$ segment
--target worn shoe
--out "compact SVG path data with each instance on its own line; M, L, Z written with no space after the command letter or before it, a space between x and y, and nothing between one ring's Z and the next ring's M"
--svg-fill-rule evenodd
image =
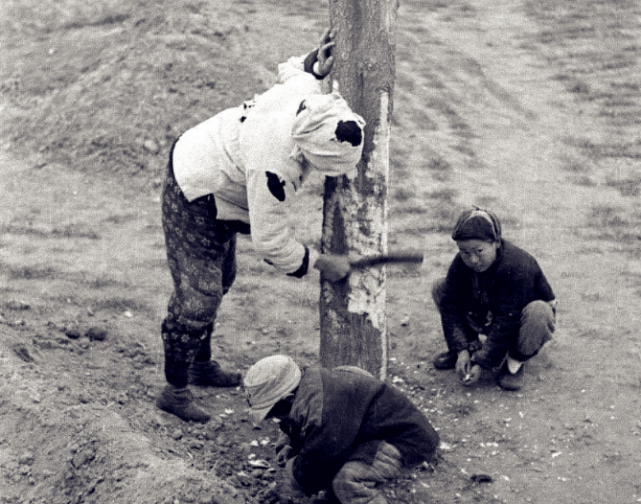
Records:
M233 387L239 385L241 381L241 373L224 371L216 361L208 361L206 362L195 362L189 367L188 378L190 384L199 386L222 387Z
M212 417L204 411L194 404L193 396L190 390L185 387L183 388L175 387L171 385L166 385L156 399L156 406L162 410L175 415L185 421L189 421L205 423Z
M434 367L439 370L447 370L455 368L458 356L448 351L440 354L436 356L433 362Z
M521 365L519 369L516 373L511 373L509 370L506 362L501 369L498 379L500 387L506 390L513 391L517 391L522 389L525 384L525 380L524 365Z

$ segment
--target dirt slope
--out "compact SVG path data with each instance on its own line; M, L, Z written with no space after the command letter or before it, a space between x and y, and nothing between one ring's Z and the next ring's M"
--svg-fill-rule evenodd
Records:
M638 128L641 31L635 2L429 1L403 1L399 19L391 193L390 243L394 247L425 247L427 261L421 270L389 268L389 326L393 346L390 382L407 392L439 429L443 441L440 464L434 471L422 470L391 488L390 502L641 503L641 406L641 345L638 338L641 266L639 260L639 151ZM7 1L2 8L29 14L30 25L3 15L2 109L5 149L0 160L0 407L0 503L196 503L271 502L269 490L278 477L272 453L277 427L250 428L241 391L196 389L196 396L215 416L207 426L188 425L155 409L152 399L163 382L159 325L170 290L159 218L157 184L171 135L222 107L268 87L277 60L308 49L326 21L326 4L248 0L229 5L194 2L146 3L105 2L98 12L71 0L38 25L37 2ZM443 346L439 320L429 297L430 282L444 274L455 251L448 234L458 211L470 204L486 205L501 214L506 237L535 254L560 299L557 339L527 365L528 386L516 395L503 392L489 379L474 389L463 389L450 373L435 373L429 362ZM217 322L214 352L225 365L243 370L259 358L277 352L289 353L303 364L316 363L318 345L317 276L298 282L276 274L252 254L249 240L240 240L239 279L225 300ZM317 243L320 216L301 211L302 237ZM314 180L301 200L301 208L320 208L320 180ZM56 58L52 80L42 79L36 63ZM111 123L99 99L117 93ZM492 483L474 484L473 474L490 474ZM90 32L113 41L109 44L86 40ZM123 122L140 103L146 99L131 123Z

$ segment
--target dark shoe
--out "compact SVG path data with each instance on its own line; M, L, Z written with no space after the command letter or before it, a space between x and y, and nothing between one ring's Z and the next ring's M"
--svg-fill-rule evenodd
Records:
M199 386L222 387L233 387L239 385L241 381L241 377L240 373L224 371L216 361L209 361L205 362L194 362L189 369L188 379L190 384Z
M455 369L458 356L448 351L440 354L433 360L433 364L436 369L441 370Z
M498 380L500 387L506 390L512 391L516 391L521 390L525 383L524 364L521 365L519 369L516 373L511 373L508 368L507 361L503 366L499 375Z
M162 410L175 415L185 421L189 421L205 423L212 417L194 404L192 392L186 388L178 388L167 384L156 399L156 406Z

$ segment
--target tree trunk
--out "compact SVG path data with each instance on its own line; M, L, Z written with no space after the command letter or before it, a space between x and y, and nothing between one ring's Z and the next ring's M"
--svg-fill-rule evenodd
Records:
M358 175L352 181L344 177L327 179L325 184L322 247L324 253L368 255L387 252L387 198L389 174L389 143L395 68L395 49L394 32L398 5L396 0L330 0L330 16L332 27L338 30L334 51L333 84L347 101L352 109L363 117L366 122L363 156L358 166ZM386 317L386 271L383 266L354 271L344 282L332 283L321 279L320 317L321 321L320 357L322 366L354 365L363 368L382 379L386 378L389 348Z

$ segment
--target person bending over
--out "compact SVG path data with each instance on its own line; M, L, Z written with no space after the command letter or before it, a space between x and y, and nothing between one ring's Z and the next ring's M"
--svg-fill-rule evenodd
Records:
M292 277L303 278L313 266L328 281L339 281L349 273L348 257L320 254L295 240L289 226L293 200L308 177L314 173L332 177L353 174L362 153L365 121L353 112L339 93L321 94L321 82L332 67L333 32L325 30L320 47L305 57L292 58L279 66L279 80L270 90L239 106L225 110L182 134L172 147L162 191L162 221L169 267L174 285L161 331L164 348L166 385L156 399L156 406L187 421L206 422L211 416L195 404L188 385L226 387L240 385L240 374L223 370L217 361L211 360L211 340L216 314L223 297L232 286L236 273L236 233L250 234L254 248L270 264Z
M440 437L425 416L398 389L379 380L360 368L347 366L330 369L311 367L302 369L288 356L276 355L259 360L247 372L244 379L245 392L250 406L249 415L255 426L267 418L277 418L283 433L276 446L278 464L285 467L285 482L278 493L280 498L297 502L310 495L326 493L329 498L344 504L370 503L383 504L387 502L382 491L383 486L392 480L403 476L414 467L424 462L434 462Z

